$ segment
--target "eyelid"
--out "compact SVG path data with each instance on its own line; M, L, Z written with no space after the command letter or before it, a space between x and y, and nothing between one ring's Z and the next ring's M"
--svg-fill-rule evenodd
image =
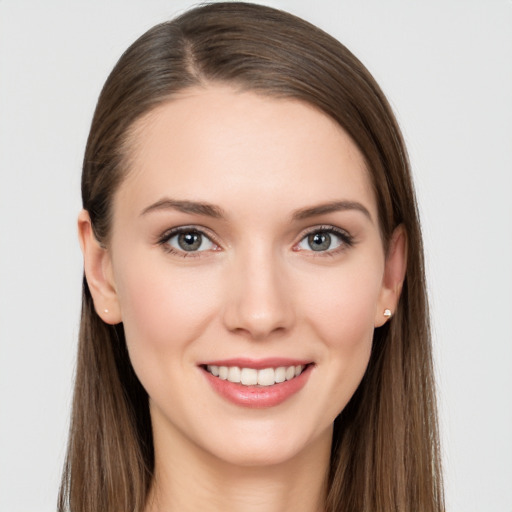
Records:
M353 236L345 229L330 225L320 225L310 227L302 231L297 242L293 246L292 250L299 252L305 252L314 257L321 256L331 256L344 251L356 244ZM193 225L186 225L178 226L165 230L162 234L157 237L157 244L165 247L166 251L173 254L184 257L196 257L212 251L211 250L199 251L184 251L178 250L167 244L170 238L181 233L196 232L209 239L216 247L213 251L217 251L223 249L216 236L211 230L203 226L191 224ZM331 233L338 237L342 240L342 244L336 248L324 251L318 251L298 249L298 246L306 237L316 233L322 233L324 232Z
M194 232L200 234L208 239L208 240L217 247L213 251L221 250L222 248L216 237L208 228L197 225L184 225L182 226L177 226L166 230L157 237L156 244L163 246L166 251L172 254L175 254L184 257L196 257L212 250L198 251L185 251L179 250L171 246L167 243L171 238L182 233L190 233Z
M321 225L310 227L300 233L298 242L294 244L293 249L297 252L303 252L310 253L309 256L330 256L346 250L356 244L355 243L354 236L350 234L347 230L331 225ZM298 246L306 237L318 233L328 233L333 234L342 240L342 244L336 248L324 251L318 251L299 249Z

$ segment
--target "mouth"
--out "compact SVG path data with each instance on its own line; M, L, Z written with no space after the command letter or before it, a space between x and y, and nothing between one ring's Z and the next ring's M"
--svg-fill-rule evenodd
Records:
M286 401L301 390L306 384L315 365L311 362L279 359L272 359L256 361L239 359L227 361L210 362L199 365L212 389L222 397L235 405L253 408L266 408L276 406Z
M300 364L286 366L270 367L259 369L247 367L216 365L207 365L202 367L214 377L244 386L253 386L266 387L292 380L301 375L307 365Z

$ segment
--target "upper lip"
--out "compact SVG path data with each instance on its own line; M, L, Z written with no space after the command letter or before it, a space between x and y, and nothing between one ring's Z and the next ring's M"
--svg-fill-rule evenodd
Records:
M199 366L221 366L246 368L259 369L285 367L302 365L304 366L313 362L311 360L279 357L275 357L258 359L245 358L241 357L242 358L234 358L218 360L206 361L199 363Z

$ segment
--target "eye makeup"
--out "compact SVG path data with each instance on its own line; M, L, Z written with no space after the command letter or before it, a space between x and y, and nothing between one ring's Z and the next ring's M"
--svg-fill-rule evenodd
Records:
M204 256L204 253L222 251L221 245L217 243L213 234L201 226L187 225L168 229L158 237L157 243L168 253L182 257L195 257ZM346 230L330 225L322 225L302 231L300 240L291 249L296 252L312 253L309 256L333 256L354 246L355 242L354 237Z

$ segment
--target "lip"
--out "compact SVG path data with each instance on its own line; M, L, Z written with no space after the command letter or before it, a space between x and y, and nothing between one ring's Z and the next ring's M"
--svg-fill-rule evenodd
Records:
M235 358L220 360L200 362L197 366L205 366L209 365L220 366L237 366L241 368L263 369L273 367L271 368L294 366L301 365L305 366L313 362L310 360L303 360L279 357L275 357L271 358L258 359L242 358Z
M250 408L268 408L276 406L284 402L297 393L305 386L314 366L311 361L307 362L289 359L273 358L262 360L233 359L208 362L207 365L226 366L235 366L258 369L283 366L302 365L306 366L302 373L291 380L269 386L247 386L218 378L206 370L206 364L199 366L212 389L222 397L235 405Z

